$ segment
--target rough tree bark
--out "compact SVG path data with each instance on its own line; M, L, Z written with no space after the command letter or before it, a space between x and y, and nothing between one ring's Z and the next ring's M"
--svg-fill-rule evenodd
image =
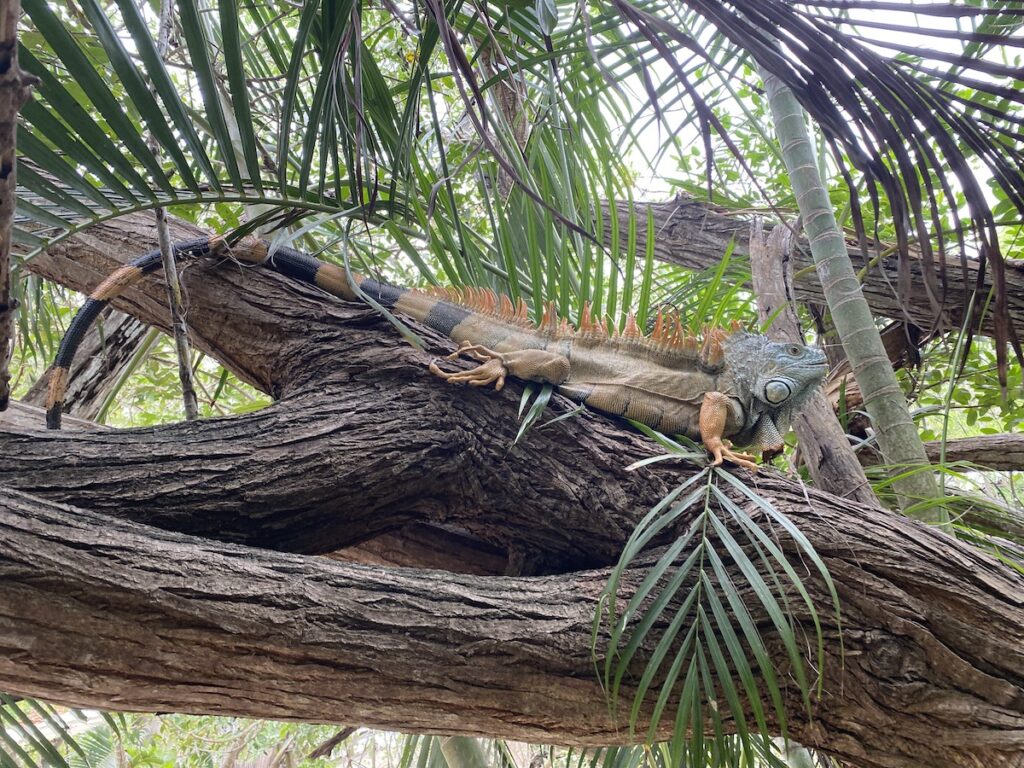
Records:
M190 318L196 344L226 361L238 375L285 399L257 414L150 429L61 434L0 425L1 484L20 488L0 493L0 689L75 703L135 710L217 712L582 744L628 741L622 722L609 718L588 651L595 597L638 518L691 468L681 465L626 473L622 467L652 451L647 443L608 420L587 414L531 433L523 445L512 447L518 394L456 390L425 373L428 357L405 346L375 314L262 270L195 262L183 271L192 299ZM756 478L760 493L792 518L812 541L837 583L843 610L841 647L834 620L825 615L828 654L813 722L792 705L792 736L860 766L1016 766L1024 743L1024 579L1004 565L922 525L805 488L772 473ZM304 553L318 552L426 523L454 526L505 550L535 578L465 576L358 566L212 542L213 537ZM103 226L39 259L31 267L80 289L112 268L111 254L132 255L152 241L147 222ZM162 287L154 279L129 292L119 306L166 327ZM807 574L811 591L822 600L824 587Z
M750 218L693 198L678 197L673 201L640 203L636 206L638 221L646 221L648 210L653 217L655 234L654 255L658 260L692 269L703 269L717 264L731 242L735 242L734 254L748 255ZM898 277L896 260L894 256L881 259L878 264L869 266L862 282L862 289L874 315L910 322L926 330L936 326L939 330L959 329L967 299L975 289L979 270L976 261L969 260L963 271L958 260L950 259L947 263L947 282L942 316L937 318L924 291L916 291L906 298L897 294ZM795 282L795 298L802 302L821 305L826 304L820 281L813 269L813 262L805 240L800 240L794 256ZM1024 268L1015 262L1006 271L1009 312L1016 327L1024 328ZM847 243L850 259L858 270L867 266L856 243ZM626 237L629 205L621 202L615 209L621 223L619 230ZM911 279L915 285L924 285L920 262L911 260ZM646 227L637 227L637 250L642 253L646 246ZM986 335L994 334L991 318L986 318L976 331ZM990 275L986 275L980 295L986 295L991 288Z
M631 742L622 720L610 717L593 674L590 652L592 612L608 571L583 571L539 578L481 577L402 569L390 570L261 551L168 533L7 491L0 498L0 688L75 704L150 711L185 711L348 723L448 734L483 734L550 743L601 744ZM1019 766L1024 698L1024 598L1019 579L990 559L923 526L865 507L853 517L837 502L811 510L796 492L783 507L812 538L841 589L843 647L832 615L823 615L828 651L822 671L824 691L811 722L789 698L791 736L860 766ZM627 573L625 590L636 587L643 571ZM767 638L771 619L756 616ZM810 583L816 599L825 600L820 584Z

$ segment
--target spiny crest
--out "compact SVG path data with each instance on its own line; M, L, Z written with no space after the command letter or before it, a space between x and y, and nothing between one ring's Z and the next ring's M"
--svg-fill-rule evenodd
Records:
M704 368L715 369L722 367L725 358L723 343L731 334L744 330L739 322L733 321L728 329L717 327L705 327L700 338L687 329L678 313L659 310L650 335L645 335L637 323L634 315L628 314L623 331L619 333L610 318L604 321L593 316L589 302L585 302L580 315L579 327L576 337L582 341L599 342L606 339L621 345L633 345L658 353L678 356L699 361Z
M425 292L432 297L461 306L477 313L495 318L507 323L523 327L530 327L529 308L521 297L514 305L510 298L503 294L499 297L493 290L473 287L432 287Z
M678 355L699 361L705 368L719 368L724 362L723 342L731 335L742 330L742 324L732 320L729 329L705 326L701 338L690 332L685 326L678 312L659 311L650 335L644 335L633 314L628 314L624 328L620 334L611 318L600 318L594 314L589 300L584 302L576 329L564 318L560 319L555 302L547 303L540 324L531 323L529 309L523 298L519 298L515 303L506 295L498 296L493 290L473 287L434 288L427 290L430 296L457 304L478 313L524 328L532 328L546 335L563 338L574 337L584 341L612 340L620 344L631 344L644 347L655 352Z

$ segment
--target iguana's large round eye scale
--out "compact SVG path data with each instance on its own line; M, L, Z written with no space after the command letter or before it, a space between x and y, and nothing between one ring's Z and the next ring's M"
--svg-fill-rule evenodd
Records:
M788 382L776 379L766 383L764 391L764 395L766 402L773 404L778 404L784 401L790 397L792 393L792 389Z

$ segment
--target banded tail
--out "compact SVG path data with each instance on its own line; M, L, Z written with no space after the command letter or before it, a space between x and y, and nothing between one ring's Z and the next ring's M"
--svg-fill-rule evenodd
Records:
M525 303L514 304L505 296L500 299L491 291L480 289L436 289L428 292L398 287L354 274L350 275L342 268L291 248L278 248L268 260L268 243L249 239L232 245L222 238L206 238L173 245L177 259L224 255L242 263L265 265L286 276L316 286L337 297L352 301L359 300L359 292L368 295L384 307L404 314L459 342L466 340L481 344L506 345L527 348L537 345ZM119 268L97 286L75 316L60 344L51 373L46 408L46 421L48 429L60 429L71 364L85 334L107 304L145 276L158 270L162 264L160 250L155 249Z

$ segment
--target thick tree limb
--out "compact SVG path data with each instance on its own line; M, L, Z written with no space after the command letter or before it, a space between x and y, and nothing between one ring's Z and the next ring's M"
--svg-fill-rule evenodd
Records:
M945 461L950 462L969 462L983 468L1000 471L1015 471L1024 470L1024 435L1017 433L1002 433L947 440L945 448ZM942 441L930 441L925 443L926 451L931 462L938 462L942 456ZM874 450L864 449L857 454L863 466L876 466L880 460L879 455Z
M636 518L632 511L654 503L671 485L666 473L626 472L624 466L651 453L650 444L596 416L582 415L533 434L515 448L517 395L451 388L425 371L430 358L408 347L376 314L265 270L208 262L193 262L183 273L191 297L190 326L196 344L265 391L294 393L287 401L243 419L216 419L146 431L100 433L84 439L69 433L0 433L0 450L17 461L0 464L0 480L52 499L108 511L123 509L140 521L197 534L303 552L327 552L418 521L480 525L475 513L482 505L504 524L487 530L485 539L509 549L515 562L554 558L558 565L521 562L527 571L605 564L616 557ZM30 267L82 290L116 267L111 253L126 261L135 253L117 245L122 237L144 246L147 222L134 219L119 227L93 228L88 236L32 261ZM166 306L159 281L149 279L125 293L120 304L145 322L167 327ZM381 471L402 481L382 480ZM559 510L573 511L567 521Z
M166 533L6 491L0 493L0 689L80 705L151 711L184 711L346 723L450 734L481 734L552 743L601 744L629 741L623 721L610 719L589 658L594 605L608 572L581 572L537 579L465 577L436 572L382 569L247 549ZM810 723L790 699L792 736L860 766L1015 766L1024 744L1024 593L1020 576L934 530L871 508L858 508L856 518L839 502L811 509L799 499L786 510L814 542L837 583L843 608L843 658L829 611L822 612L828 642L823 696ZM785 669L784 650L771 645L768 618L759 617L771 651ZM823 600L823 586L806 576L815 599ZM634 588L642 572L629 572L624 589Z
M748 254L749 219L696 199L680 197L672 201L637 204L639 220L645 222L648 209L653 217L655 234L654 255L658 260L694 269L702 269L718 264L729 243L735 239L735 254ZM924 290L921 263L911 261L911 274L914 285L923 289L911 292L908 302L897 294L898 275L895 256L868 268L862 284L864 294L875 315L910 322L922 328L956 329L960 327L967 298L975 289L979 272L977 262L969 259L965 275L958 260L948 259L943 317L936 319ZM801 241L794 258L796 299L823 306L825 302L821 286L813 266L805 241ZM1006 269L1007 291L1010 317L1017 328L1024 327L1024 270ZM620 203L616 209L622 225L619 230L625 244L629 211L628 203ZM847 248L856 269L865 266L859 247L854 243ZM642 253L646 245L646 227L637 227L637 250ZM995 333L991 318L987 316L977 332L988 335ZM991 287L990 276L986 275L981 294L986 296Z

